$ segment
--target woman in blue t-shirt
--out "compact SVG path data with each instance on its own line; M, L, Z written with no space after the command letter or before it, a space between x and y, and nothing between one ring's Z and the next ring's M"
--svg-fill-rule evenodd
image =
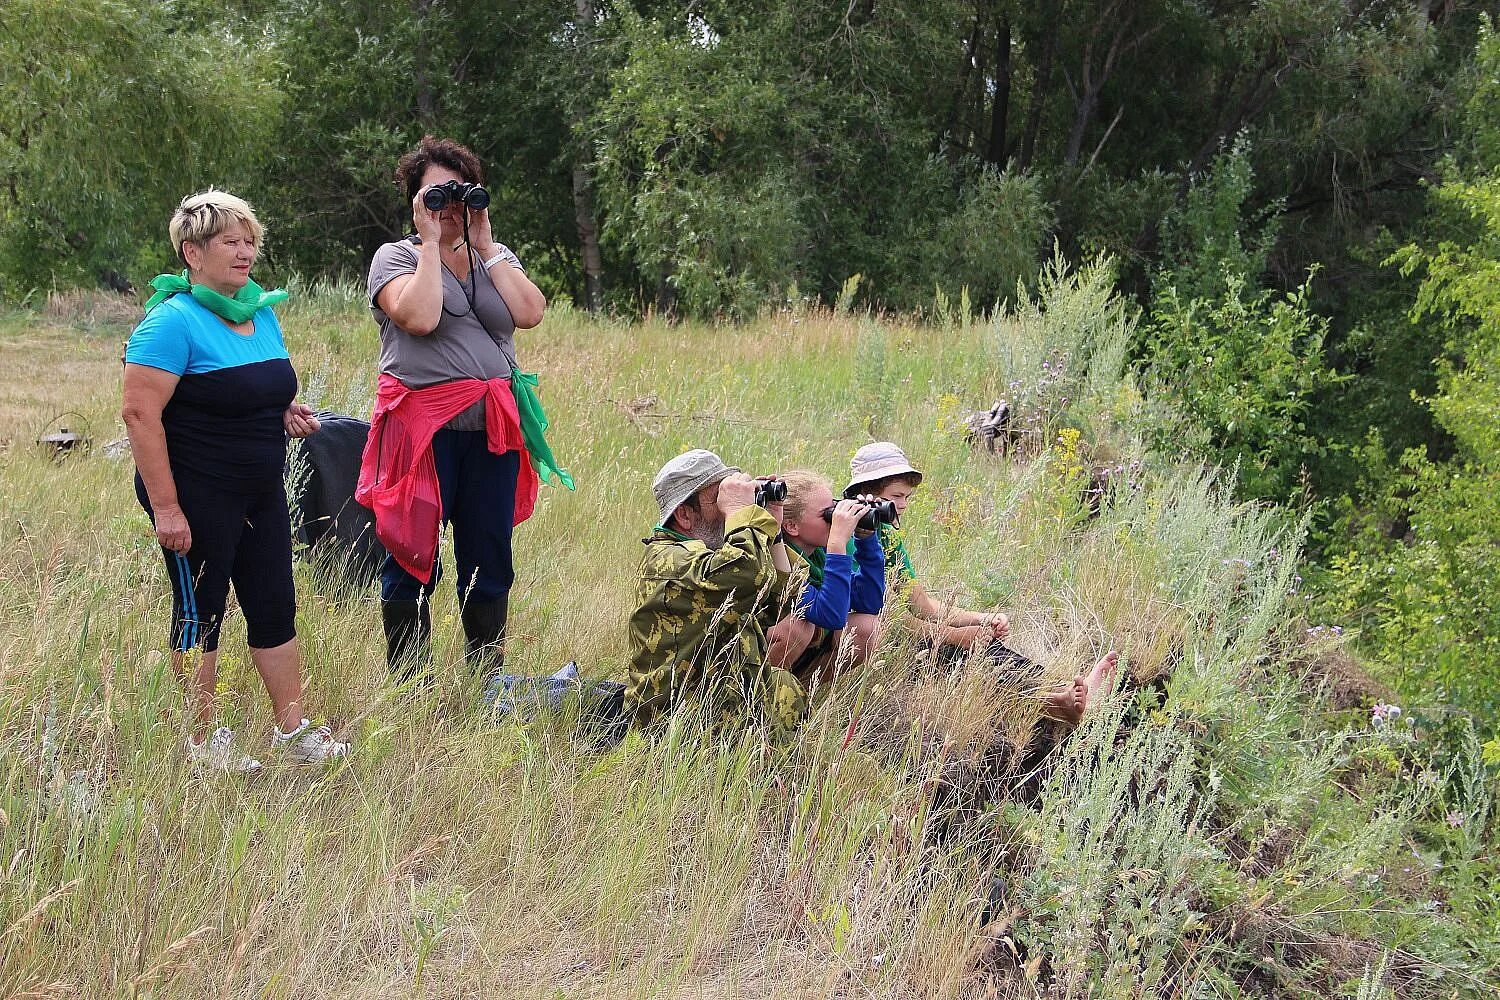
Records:
M271 698L275 719L272 747L305 764L342 758L349 746L303 716L288 510L283 484L286 436L307 437L319 428L311 409L294 401L298 386L272 306L288 297L284 290L265 292L249 277L264 231L247 203L225 192L209 190L183 199L168 225L174 248L188 268L179 275L160 275L125 352L122 413L136 466L136 495L153 523L173 589L172 664L187 690L194 717L186 752L193 762L240 774L260 770L260 762L234 749L234 733L222 725L213 730L219 634L231 582L246 621L250 654Z

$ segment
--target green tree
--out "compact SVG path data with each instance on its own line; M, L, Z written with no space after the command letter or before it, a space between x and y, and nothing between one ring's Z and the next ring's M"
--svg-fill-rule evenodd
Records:
M279 97L263 46L233 18L221 17L212 31L197 25L198 9L128 0L14 0L7 4L0 41L0 272L6 293L15 298L54 284L105 282L123 288L172 263L164 229L171 210L184 194L210 186L231 189L264 206L263 193L252 181L256 164L262 160Z
M1500 716L1500 685L1493 667L1500 650L1500 387L1500 156L1500 40L1487 23L1479 38L1471 97L1450 180L1430 192L1435 228L1445 235L1424 245L1408 244L1390 260L1420 283L1410 322L1432 326L1443 338L1443 351L1436 361L1438 388L1424 401L1451 444L1446 456L1419 448L1408 449L1397 465L1382 465L1378 453L1371 461L1368 505L1346 504L1341 526L1350 536L1331 556L1330 604L1366 626L1366 645L1413 689L1436 687L1441 695L1479 714L1491 730Z
M1308 467L1332 446L1309 429L1308 418L1315 392L1344 379L1326 366L1323 354L1328 322L1309 306L1311 279L1289 294L1254 289L1243 276L1226 269L1218 294L1188 299L1169 286L1158 297L1148 326L1151 392L1173 402L1183 419L1207 434L1211 450L1201 457L1238 468L1243 494L1285 502L1293 500ZM1176 428L1163 427L1157 445L1168 453L1175 453Z
M595 113L596 160L606 239L633 260L643 279L653 287L656 307L670 311L677 303L693 314L743 314L774 298L796 279L808 237L799 200L807 195L791 167L775 153L795 145L789 94L763 62L765 51L727 41L704 21L672 26L621 11L620 29L629 53L613 79L610 93Z

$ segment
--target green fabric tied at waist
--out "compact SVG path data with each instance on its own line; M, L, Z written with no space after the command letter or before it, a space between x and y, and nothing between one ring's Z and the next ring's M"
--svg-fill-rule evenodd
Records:
M157 305L176 294L187 292L204 307L232 324L240 324L250 321L259 309L279 304L288 298L288 292L282 288L266 292L251 279L231 298L203 285L189 282L189 271L185 270L180 274L160 274L149 283L155 291L145 304L144 310L147 314Z
M549 423L536 390L540 380L536 373L525 373L513 368L511 372L511 385L517 406L523 440L531 458L531 462L542 482L553 485L554 478L570 490L576 489L573 477L567 470L560 468L545 437Z

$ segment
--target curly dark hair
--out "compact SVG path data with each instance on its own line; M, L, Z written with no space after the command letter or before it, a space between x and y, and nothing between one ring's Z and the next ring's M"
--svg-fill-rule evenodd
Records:
M408 202L415 198L422 185L421 179L429 166L438 165L457 172L467 183L483 184L483 169L479 159L468 147L449 139L440 139L425 134L416 146L400 158L395 171L395 183L404 192Z

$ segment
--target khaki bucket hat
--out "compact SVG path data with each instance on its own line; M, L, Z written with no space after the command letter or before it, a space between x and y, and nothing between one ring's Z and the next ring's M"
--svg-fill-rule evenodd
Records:
M717 454L703 449L694 449L675 457L664 465L653 480L653 494L660 510L661 523L665 523L680 505L701 490L742 470L727 466Z

